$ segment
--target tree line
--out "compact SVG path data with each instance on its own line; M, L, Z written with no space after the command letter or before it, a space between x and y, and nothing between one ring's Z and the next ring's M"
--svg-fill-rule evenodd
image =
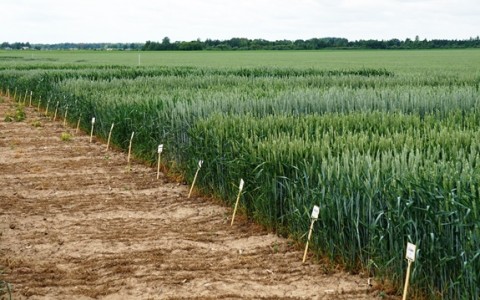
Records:
M306 40L299 39L294 41L290 40L284 40L270 41L261 39L234 38L227 40L216 40L208 39L204 41L198 40L188 42L184 41L171 42L169 38L165 37L161 42L147 41L142 48L142 50L149 51L169 51L182 50L186 51L197 50L308 50L331 49L429 49L480 48L480 37L472 38L465 40L450 40L444 39L422 40L417 36L413 40L408 38L404 40L395 39L385 40L362 40L350 41L345 38L328 37L326 38L314 38Z
M167 36L161 42L149 41L145 43L69 43L47 44L34 44L18 42L12 43L5 42L0 45L0 49L17 49L56 50L132 50L155 51L187 51L210 50L309 50L332 49L446 49L469 48L480 48L480 37L463 40L434 39L430 40L425 39L421 40L417 35L414 39L408 39L402 40L397 39L383 40L360 40L350 41L345 38L330 37L322 38L314 38L306 40L299 39L295 40L281 40L271 41L262 39L233 38L226 40L211 39L188 41L179 41L171 42Z
M144 47L144 43L67 43L45 44L32 44L28 42L24 43L22 42L18 42L12 43L4 42L0 45L0 49L13 50L29 49L40 50L140 50Z

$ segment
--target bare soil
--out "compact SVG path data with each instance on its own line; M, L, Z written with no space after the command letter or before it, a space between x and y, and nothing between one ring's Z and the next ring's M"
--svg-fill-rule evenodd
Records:
M4 273L0 278L12 284L14 299L316 299L370 299L379 297L378 288L367 286L367 279L337 271L332 265L315 263L310 256L307 265L301 262L303 251L290 240L280 238L241 217L237 217L235 226L230 226L231 209L206 198L199 197L187 198L188 187L168 180L164 175L157 181L156 170L134 161L131 172L126 167L127 155L119 151L106 151L106 145L98 139L89 144L89 136L84 133L75 134L75 130L29 107L25 108L28 117L22 122L4 122L4 116L16 105L9 99L2 97L0 103L0 266ZM60 137L63 132L70 132L72 140L63 142Z

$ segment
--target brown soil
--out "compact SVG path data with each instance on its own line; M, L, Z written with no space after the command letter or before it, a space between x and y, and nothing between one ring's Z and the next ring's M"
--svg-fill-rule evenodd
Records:
M4 273L1 278L12 285L14 299L266 299L370 299L378 297L378 290L367 287L367 279L336 271L332 266L313 263L311 257L306 265L301 263L303 253L293 242L273 235L239 217L233 227L229 225L231 210L201 197L187 198L188 187L170 181L164 176L156 181L156 170L134 162L130 173L126 167L126 154L116 151L106 152L106 145L96 140L89 144L89 136L83 133L76 134L72 128L64 128L62 122L54 122L32 108L26 108L27 118L20 122L4 122L4 115L14 107L12 100L1 97L0 105L0 265ZM62 141L60 137L63 132L70 132L73 137L71 141ZM33 126L38 121L42 126Z

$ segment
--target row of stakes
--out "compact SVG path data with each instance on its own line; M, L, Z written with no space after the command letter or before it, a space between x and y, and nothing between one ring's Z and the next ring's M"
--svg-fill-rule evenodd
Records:
M240 178L239 191L235 203L234 209L231 222L231 226L233 226L234 221L238 206L241 195L244 185L244 180ZM203 164L203 160L199 160L195 174L188 194L188 198L190 198L199 174ZM159 179L160 175L161 155L164 148L164 144L159 144L157 150L158 155L157 164L157 179ZM135 132L132 132L130 139L129 144L127 159L128 169L130 169L130 160L132 148L133 140ZM108 136L107 141L106 151L108 151L112 133L114 128L114 123L112 123ZM96 120L94 116L91 121L90 142L91 143L93 139L94 127ZM77 124L77 131L79 126L80 118Z
M404 287L402 300L406 300L407 298L412 263L415 261L417 249L415 244L407 243L406 253L407 267L406 277ZM310 241L314 228L314 224L318 219L320 208L316 204L313 208L310 218L311 221L303 257L302 263L305 263L307 256ZM244 185L244 180L240 178L239 191L235 203L230 226L233 226L236 213ZM188 198L190 198L196 182L199 173L203 163L203 160L199 160L192 184L189 191ZM160 176L161 155L165 145L159 144L157 151L158 155L157 164L157 180ZM128 168L130 171L130 161L134 132L132 132L130 139L127 160ZM114 126L113 122L108 135L106 150L108 152ZM93 140L94 127L96 120L94 116L91 121L90 144ZM56 121L59 103L57 100L53 121ZM65 112L63 125L66 126L66 123L68 111L68 107L67 105ZM45 116L48 116L49 105L50 101L47 101ZM80 116L76 128L76 133L78 133L80 125L81 115ZM31 90L30 95L30 100L29 105L32 106L32 99L33 93ZM23 102L25 105L28 93L26 90ZM41 101L40 99L37 110L39 111ZM7 97L10 97L9 91L7 88ZM368 281L368 285L370 285L370 278ZM14 100L16 96L16 92L15 90Z
M240 178L239 192L236 200L231 222L231 226L233 226L234 221L244 184L244 180ZM203 163L203 160L200 160L190 189L189 191L188 198L190 198L197 179L198 175ZM160 176L161 154L164 148L163 144L159 144L157 152L158 152L157 167L157 180ZM133 131L130 138L127 159L128 168L130 171L130 162L132 146L134 135ZM89 142L92 143L93 139L94 127L96 120L94 116L91 121L91 126L90 137ZM108 136L107 141L106 151L108 151L114 126L114 123L112 123ZM53 121L56 121L58 111L59 101L57 101L55 110L53 118ZM66 123L68 114L68 106L66 106L63 125L64 127L68 124ZM78 133L80 128L80 123L82 115L80 115L77 124L76 129L76 133ZM48 100L45 112L45 116L48 116L50 100ZM29 106L32 106L33 91L30 91L30 97ZM23 102L25 105L27 100L28 91L26 91ZM40 109L41 97L37 108L38 112ZM9 89L7 89L7 97L10 97ZM16 91L15 89L14 99L16 99Z

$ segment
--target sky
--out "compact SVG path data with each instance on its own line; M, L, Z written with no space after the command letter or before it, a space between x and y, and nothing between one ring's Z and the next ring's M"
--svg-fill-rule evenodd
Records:
M396 38L403 40L407 38L414 39L417 35L421 39L466 39L480 35L480 0L235 0L37 0L0 0L0 42L60 43L64 42L85 43L89 42L132 43L142 43L148 40L159 41L168 36L171 41L186 41L212 39L223 40L238 37L253 39L280 40L290 40L329 37L342 37L350 40L371 39L385 40Z

